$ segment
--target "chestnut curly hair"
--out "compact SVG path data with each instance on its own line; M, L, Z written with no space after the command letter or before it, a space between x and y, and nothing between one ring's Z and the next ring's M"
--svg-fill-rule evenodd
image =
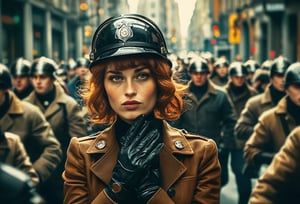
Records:
M91 76L86 84L82 95L89 113L89 120L94 123L101 124L103 123L110 124L116 120L117 116L116 114L109 104L104 85L104 80L106 69L112 67L122 70L136 67L143 65L150 68L154 79L157 85L157 101L154 108L154 114L156 118L170 120L178 119L181 113L183 106L182 96L184 88L183 86L173 81L172 77L172 70L165 60L151 56L141 56L124 56L116 58L112 60L107 60L90 68Z

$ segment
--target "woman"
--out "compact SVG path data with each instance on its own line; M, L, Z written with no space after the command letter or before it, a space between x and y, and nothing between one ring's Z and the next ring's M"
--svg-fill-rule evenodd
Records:
M166 204L171 203L183 204L192 203L219 203L220 191L220 166L218 161L217 148L214 141L170 127L165 120L173 120L178 118L182 110L183 103L180 95L171 79L171 64L167 57L167 51L164 39L158 27L150 20L140 15L128 14L110 18L98 27L93 37L90 68L91 76L87 92L85 96L87 106L92 115L91 120L95 123L108 123L112 125L106 129L92 136L72 139L69 148L63 177L65 181L65 203L160 203Z

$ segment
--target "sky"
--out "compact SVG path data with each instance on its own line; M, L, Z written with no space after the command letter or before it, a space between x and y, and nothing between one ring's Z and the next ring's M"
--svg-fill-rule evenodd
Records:
M181 22L181 33L183 37L185 37L187 36L187 32L190 19L193 13L195 2L197 0L176 0L178 3L180 20ZM130 8L130 12L136 12L137 8L137 3L138 5L139 0L128 0L128 1Z

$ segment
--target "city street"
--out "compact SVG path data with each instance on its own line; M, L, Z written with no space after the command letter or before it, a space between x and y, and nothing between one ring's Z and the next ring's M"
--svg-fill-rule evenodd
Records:
M221 199L220 204L237 204L238 202L237 185L236 187L235 177L229 165L229 181L227 185L221 190ZM252 179L252 187L254 187L256 182L256 180L254 179ZM266 167L262 167L261 173L262 172L264 171ZM229 163L230 165L230 160Z
M236 186L234 174L233 174L231 169L229 166L230 172L229 177L229 181L227 185L221 190L221 200L220 204L237 204L237 198L238 200L237 192L237 188Z

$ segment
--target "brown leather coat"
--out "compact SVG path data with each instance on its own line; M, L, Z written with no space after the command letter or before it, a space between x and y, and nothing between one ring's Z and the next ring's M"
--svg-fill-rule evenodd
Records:
M297 125L295 121L292 116L288 114L287 109L287 104L286 100L287 96L279 101L278 105L271 109L265 112L259 117L259 121L255 128L253 133L246 143L244 151L246 153L244 154L246 161L251 162L256 154L260 152L265 152L274 153L278 152L281 147L284 143L286 139L286 135L283 128L280 118L280 115L283 115L286 122L289 128L289 130L293 130Z
M210 204L219 203L220 195L220 167L217 154L217 147L214 141L200 136L187 134L183 131L171 127L164 121L164 131L163 136L164 142L164 146L160 154L160 167L162 178L161 189L147 202L151 204L172 204L208 203ZM110 180L118 156L119 148L114 135L114 125L95 136L82 138L72 138L68 152L68 156L63 177L65 181L65 204L84 203L105 204L109 204L113 203L106 195L103 190ZM177 141L181 141L184 146L184 149L177 149L175 143ZM174 196L169 196L167 192L174 191Z
M250 199L250 204L259 204L263 203L265 204L298 203L299 199L300 191L300 128L299 126L293 130L288 137L280 150L275 156L270 165L266 170L263 175L259 178L252 192Z

